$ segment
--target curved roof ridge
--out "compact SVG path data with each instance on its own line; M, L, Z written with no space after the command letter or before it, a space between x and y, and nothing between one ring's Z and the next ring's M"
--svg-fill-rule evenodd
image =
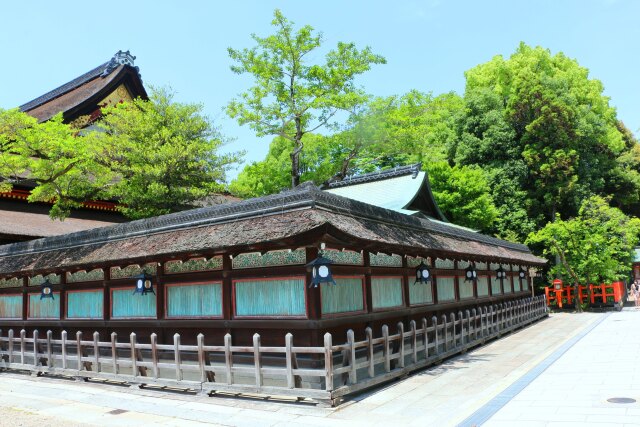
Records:
M435 233L462 240L466 239L511 249L521 252L531 253L526 245L504 241L493 237L441 224L350 199L322 191L314 185L307 184L278 194L228 204L205 207L176 213L78 232L29 241L0 246L0 257L37 252L43 252L66 248L106 242L159 233L278 214L295 210L315 207L325 209L348 216L367 218L377 221Z
M421 171L422 163L417 163L412 165L400 166L390 169L382 170L365 174L358 175L354 175L347 177L341 181L336 181L329 184L324 188L336 188L381 180L411 174L416 174Z

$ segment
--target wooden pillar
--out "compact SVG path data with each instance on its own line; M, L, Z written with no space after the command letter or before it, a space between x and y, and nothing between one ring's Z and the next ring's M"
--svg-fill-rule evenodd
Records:
M111 293L108 284L111 279L111 267L106 267L102 269L104 273L102 283L103 293L103 320L106 321L110 320L111 316Z
M232 310L233 304L232 285L233 273L232 269L233 265L232 259L229 254L224 254L222 258L222 310L223 318L227 320L231 320L233 316ZM224 333L231 333L231 329L227 328Z
M63 270L60 274L60 305L61 303L60 310L60 319L66 319L66 298L67 272Z
M454 300L456 301L460 301L460 276L458 273L458 264L459 264L458 260L454 260L453 270L454 272Z
M306 289L305 294L305 301L307 309L307 316L309 320L321 320L321 295L320 286L316 287L310 287L312 279L311 271L305 271L305 285ZM306 256L306 263L311 262L318 257L318 248L314 246L305 248ZM321 341L320 336L322 331L316 329L310 332L310 346L318 346Z
M28 291L29 278L27 276L23 276L21 279L22 283L22 320L25 321L27 320L28 312L28 300L29 296Z
M433 273L435 270L435 259L434 257L430 257L428 262L431 272L432 272L431 277L431 281L433 296L433 301L434 305L439 303L438 299L437 284L437 277Z
M402 260L403 282L404 305L407 307L410 307L411 303L410 299L409 276L408 264L407 257L403 255Z
M363 251L363 264L365 268L364 281L365 298L366 306L367 313L372 313L373 309L372 284L371 281L372 272L370 262L370 255L369 251Z
M156 263L156 319L163 319L166 317L165 308L166 291L165 280L165 263ZM164 343L164 336L160 337L162 343Z

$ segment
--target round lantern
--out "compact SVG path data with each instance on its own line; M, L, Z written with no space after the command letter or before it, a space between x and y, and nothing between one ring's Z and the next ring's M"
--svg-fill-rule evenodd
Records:
M41 294L40 298L41 300L45 298L55 299L54 298L53 292L52 288L52 285L48 279L46 279L41 285Z
M135 280L135 285L134 294L146 295L148 293L153 293L155 296L155 292L153 286L153 277L145 272L133 277Z
M307 267L311 267L312 279L309 287L317 287L323 283L328 283L336 285L336 283L332 276L330 266L333 262L331 260L320 255L320 256L306 265Z
M416 269L416 279L414 283L427 283L431 281L431 275L429 267L422 261L421 262Z
M477 280L477 272L475 268L471 265L465 270L465 282L467 281L471 281L473 282Z

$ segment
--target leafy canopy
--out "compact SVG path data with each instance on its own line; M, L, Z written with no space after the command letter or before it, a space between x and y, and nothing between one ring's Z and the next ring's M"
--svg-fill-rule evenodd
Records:
M563 277L575 283L586 284L602 281L609 282L623 279L628 276L633 255L633 249L638 244L640 233L640 219L628 217L618 209L610 206L607 200L599 196L592 196L583 202L576 217L564 220L557 216L554 222L550 222L544 227L528 237L527 244L543 246L544 254L549 257L559 256L561 262L550 269L550 277Z
M224 189L225 171L240 160L240 153L218 154L223 142L222 136L207 118L201 114L201 105L174 103L170 91L153 89L149 101L139 99L104 109L104 115L96 125L98 130L78 130L63 122L61 113L44 123L16 110L0 111L0 190L7 191L14 185L28 180L36 184L28 201L52 202L51 217L62 219L69 215L71 209L80 207L85 200L118 200L122 213L131 218L141 218L163 214L191 207L198 200Z
M241 125L248 124L259 136L274 135L293 142L290 168L291 186L299 185L301 173L299 159L304 147L303 138L305 134L314 132L320 128L337 126L336 114L341 111L350 112L366 101L368 97L354 82L356 76L369 70L372 64L386 63L384 58L373 53L369 47L358 50L353 43L338 42L336 49L327 52L323 63L311 63L311 59L323 43L322 34L315 33L312 27L307 25L295 31L293 22L289 21L279 10L275 10L272 24L276 29L275 33L266 37L251 35L257 46L240 50L229 48L228 52L235 64L230 67L237 74L250 74L255 84L227 105L227 113Z

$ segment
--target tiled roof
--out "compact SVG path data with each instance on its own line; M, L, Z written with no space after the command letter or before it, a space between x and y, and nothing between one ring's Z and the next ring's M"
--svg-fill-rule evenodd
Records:
M65 235L0 246L0 275L8 275L19 271L42 270L95 263L110 263L128 259L215 250L277 242L325 226L328 233L336 232L371 248L384 246L403 253L435 253L471 259L491 259L539 265L547 262L533 255L526 246L467 231L363 203L320 191L314 185L304 185L293 190L270 196L235 203L202 208Z
M108 61L51 91L44 94L20 106L20 110L37 118L41 121L46 121L59 112L65 113L80 106L95 96L104 95L102 90L107 90L112 82L119 81L127 74L134 74L136 81L135 87L137 92L134 96L146 96L140 77L138 67L134 66L133 61L135 57L128 52L119 51Z

